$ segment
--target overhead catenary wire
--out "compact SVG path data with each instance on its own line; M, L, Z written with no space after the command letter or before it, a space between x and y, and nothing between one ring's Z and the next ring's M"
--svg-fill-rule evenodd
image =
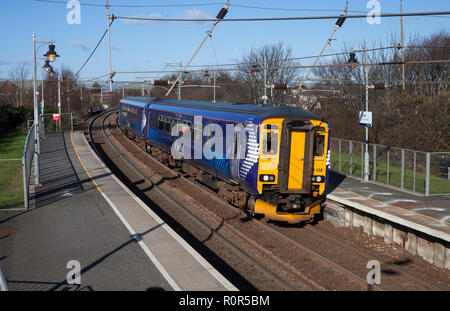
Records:
M211 3L202 3L180 4L118 4L110 5L110 7L125 8L159 8L182 7L196 7L209 6L222 5L222 2L213 2ZM263 10L272 11L289 11L312 12L339 12L342 10L334 9L325 9L303 8L281 8L256 6L235 4L230 4L230 6L251 9ZM59 4L63 4L66 5L68 1L56 0L32 0L36 2ZM105 7L105 4L100 4L80 2L80 6L97 7ZM350 10L347 12L356 13L363 13L365 14L370 13L368 11ZM427 17L450 18L450 17L446 16L424 16Z
M312 66L310 65L280 66L270 67L273 69L302 69L314 67L315 68L332 68L357 66L364 66L364 64L351 64L343 63L345 64L321 65ZM179 71L158 71L116 71L116 74L147 74L164 73L168 74L179 73ZM445 60L430 60L404 61L405 64L429 64L446 63L450 63L450 58ZM246 68L222 68L216 69L216 71L227 72L227 71L258 70L263 70L263 68L257 68L250 67ZM401 62L382 62L378 63L369 63L365 66L371 66L394 65L400 65L404 63ZM194 74L199 74L203 73L203 70L193 70L188 72Z
M224 4L220 2L215 2L217 3L207 3L185 4L156 4L152 5L132 4L121 4L109 5L110 7L131 8L152 8L179 7L184 7L207 6L220 5ZM67 4L67 1L49 0L35 0L33 1L40 2L48 3L63 4ZM99 7L105 7L105 5L104 4L100 4L80 2L80 5L84 6Z
M102 36L98 42L96 46L84 63L81 67L76 73L73 77L74 79L77 76L89 61L97 49L101 42L102 42L108 31L109 30L105 30L104 34ZM112 18L111 23L108 25L111 26L114 21L114 18Z
M207 38L211 36L213 30L217 25L223 19L227 13L230 5L230 0L227 0L226 4L225 5L220 11L217 15L211 27L208 31L206 35L190 59L185 66L181 71L178 76L176 80L166 94L167 97L180 79L184 72L193 60L203 45Z
M277 17L255 18L233 18L223 19L220 21L227 22L248 22L271 21L281 21L304 20L316 20L335 19L341 17L336 15L331 15L329 16L310 16L288 17ZM162 21L171 22L213 22L217 19L205 18L170 18L144 17L122 16L116 16L116 18L128 20ZM415 16L429 16L446 15L450 15L450 11L432 11L430 12L426 12L396 13L381 13L377 16L386 18L391 17L397 17L404 16L402 17ZM363 18L367 18L367 14L358 14L356 15L347 15L346 18L355 19Z
M341 28L343 24L345 21L348 11L348 7L349 3L348 0L346 2L346 6L344 12L344 14L339 17L336 23L330 36L323 47L313 64L313 66L315 66L319 60L327 46L331 43L332 38L339 28ZM314 67L311 67L303 79L307 79L312 71ZM298 85L298 88L301 89L303 84L302 80Z

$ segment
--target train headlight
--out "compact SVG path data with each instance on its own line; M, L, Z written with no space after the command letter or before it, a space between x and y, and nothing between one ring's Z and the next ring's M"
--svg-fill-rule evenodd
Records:
M318 183L322 183L325 182L325 177L323 176L318 175L320 176L312 176L312 182Z
M265 174L261 175L259 175L259 181L264 182L274 182L275 180L275 175Z

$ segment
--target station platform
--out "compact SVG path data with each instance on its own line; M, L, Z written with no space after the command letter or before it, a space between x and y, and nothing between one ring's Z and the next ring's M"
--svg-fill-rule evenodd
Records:
M367 182L357 178L346 176L332 171L330 182L330 188L328 196L330 199L337 198L343 198L379 208L387 212L400 215L405 218L418 223L423 224L450 234L450 195L425 196L401 190L391 187L369 181Z
M225 291L237 289L115 177L91 149L82 132L47 134L41 145L41 186L37 187L29 209L22 211L0 212L0 264L10 290L153 290L158 291L187 290ZM75 261L80 264L80 284L71 284L76 267Z
M325 216L337 226L360 227L368 234L384 237L385 243L397 243L414 255L419 256L441 268L450 269L450 195L430 196L424 196L397 189L377 183L343 175L332 171L327 198L339 204L341 207L330 204Z

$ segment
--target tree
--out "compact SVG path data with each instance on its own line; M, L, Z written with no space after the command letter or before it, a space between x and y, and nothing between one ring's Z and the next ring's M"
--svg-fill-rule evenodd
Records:
M10 78L14 83L16 87L17 91L16 96L16 106L23 106L24 101L24 97L26 86L26 81L29 80L30 74L30 67L28 63L24 62L21 62L16 65L16 67L10 70L9 75Z
M253 103L261 103L264 92L264 66L266 70L267 77L266 84L271 85L278 83L288 84L294 81L298 74L298 69L294 68L278 68L285 67L297 66L298 62L292 60L293 54L291 47L285 47L282 42L270 45L265 45L259 48L252 48L249 53L244 53L238 68L240 69L235 75L238 81L247 85L247 93ZM277 105L285 104L288 99L290 92L278 90L271 91L267 89L268 102ZM258 69L257 72L252 69L253 67Z

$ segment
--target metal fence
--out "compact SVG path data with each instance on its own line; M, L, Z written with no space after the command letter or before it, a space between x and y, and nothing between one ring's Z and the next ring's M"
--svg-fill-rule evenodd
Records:
M0 159L0 209L2 210L22 208L28 208L29 192L29 184L34 151L34 124L28 131L27 137L25 143L23 155L21 159Z
M53 120L53 114L49 113L41 114L40 123L40 132L44 137L46 133L52 133L64 131L66 130L71 131L73 130L73 122L72 113L60 113L60 120Z
M28 208L29 198L29 187L31 176L31 172L33 161L35 150L35 146L34 142L35 138L35 124L29 129L25 143L24 151L22 159L23 175L23 180L24 198L25 208Z
M425 152L376 144L369 144L369 168L370 180L386 184L400 188L427 195L438 194L450 194L450 152ZM361 142L335 138L331 138L331 169L344 174L362 178L364 177L364 158L365 144Z

